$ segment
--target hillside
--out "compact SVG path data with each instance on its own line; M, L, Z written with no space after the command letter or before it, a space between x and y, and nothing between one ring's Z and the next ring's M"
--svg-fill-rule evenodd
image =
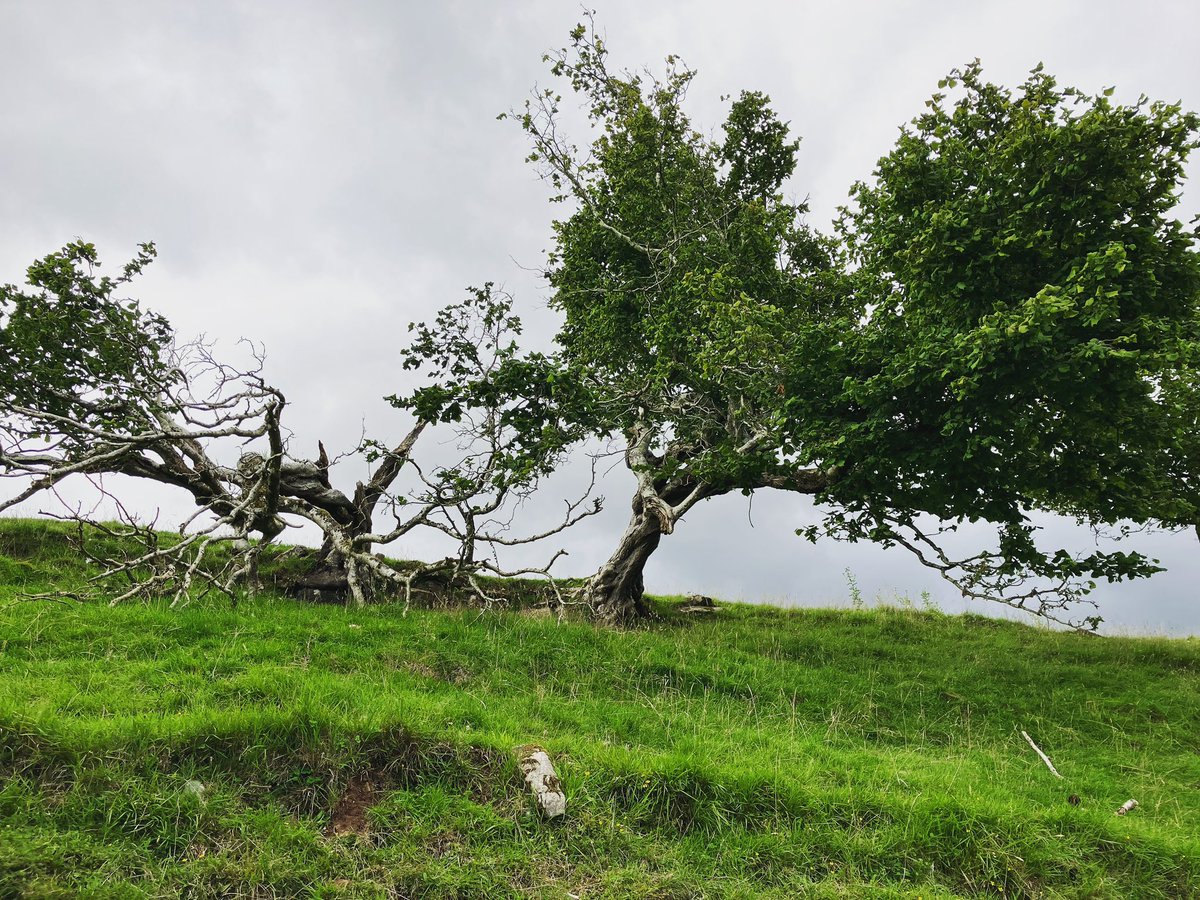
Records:
M0 897L978 897L1200 897L1200 640L1089 638L988 619L903 610L793 611L725 604L715 613L684 614L675 601L660 600L661 617L643 629L619 632L527 611L347 609L266 597L236 605L212 599L180 609L21 600L22 592L74 586L87 573L52 527L11 520L0 522ZM570 801L565 821L544 823L532 812L512 749L535 742L549 748ZM1057 780L1020 735L1029 732L1066 778ZM1129 797L1141 804L1126 818L1112 814Z

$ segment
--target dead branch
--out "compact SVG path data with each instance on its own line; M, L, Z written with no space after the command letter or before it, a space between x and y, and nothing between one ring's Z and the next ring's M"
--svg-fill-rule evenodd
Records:
M62 327L79 329L65 341L30 313L11 336L29 365L47 356L61 365L44 379L7 379L0 387L0 478L11 479L17 488L0 501L0 512L56 489L66 479L89 478L104 501L117 510L115 523L65 504L52 516L75 523L72 539L99 571L87 584L91 596L116 583L110 603L169 596L172 607L213 591L231 598L255 588L261 551L289 526L305 520L318 526L325 542L309 580L364 605L385 587L410 601L416 583L434 577L469 586L487 600L476 574L506 574L497 550L549 539L599 511L599 500L584 508L594 485L569 504L562 523L523 537L511 533L514 513L567 444L555 431L559 416L547 399L551 362L544 356L520 357L511 336L520 331L508 297L488 288L470 291L468 301L444 309L433 326L416 326L414 343L402 353L404 368L426 370L434 384L392 403L413 413L414 423L406 436L392 447L364 438L354 452L331 458L321 441L315 461L291 454L282 421L288 400L265 380L263 349L244 341L250 360L240 367L218 359L205 340L176 343L167 321L111 294L154 255L148 246L115 282L90 279L95 248L81 244L68 247L48 272L74 271L76 280L22 296L25 306L53 322L60 307L71 310ZM188 492L198 506L174 535L166 536L130 512L102 481L110 473L134 477ZM374 552L419 528L433 529L453 539L457 549L441 561L398 567ZM420 437L438 425L449 427L459 449L458 459L420 463L413 457ZM348 455L376 464L372 476L345 492L332 482L334 465ZM565 553L558 549L545 565L514 569L511 574L544 574ZM381 511L392 516L390 528L375 528ZM508 366L522 382L505 381Z
M1021 730L1021 734L1049 769L1052 774L1056 777L1062 779L1063 777L1057 770L1049 758L1033 740L1027 732Z

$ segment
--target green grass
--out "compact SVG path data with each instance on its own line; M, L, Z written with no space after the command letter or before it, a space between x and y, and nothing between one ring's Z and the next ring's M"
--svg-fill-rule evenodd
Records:
M642 630L617 632L520 613L322 607L267 597L231 606L214 600L179 609L19 600L21 592L75 584L86 572L55 531L39 523L0 522L0 897L1114 897L1200 897L1200 641L1092 638L987 619L902 610L798 611L726 605L715 616L682 616L661 600L662 619ZM545 824L531 811L512 748L535 741L549 748L569 793L567 820ZM329 823L368 784L364 835L328 837ZM1066 777L1056 780L1020 736L1028 730ZM1132 796L1141 806L1122 819L1112 812Z

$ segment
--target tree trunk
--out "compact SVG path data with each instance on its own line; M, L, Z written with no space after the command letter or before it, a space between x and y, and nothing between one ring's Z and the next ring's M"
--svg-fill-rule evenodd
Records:
M662 534L659 520L655 516L647 515L638 497L634 505L634 513L615 551L605 564L590 578L585 589L584 598L594 618L607 624L621 624L630 622L645 614L643 570L647 561L659 544Z
M342 552L334 548L332 540L327 536L321 549L316 556L309 571L291 585L289 591L295 597L320 603L349 603L352 595L347 559ZM372 587L369 573L365 574L359 569L360 586L370 595ZM356 529L347 536L349 540L361 533L366 533L364 529ZM360 583L365 576L368 584Z

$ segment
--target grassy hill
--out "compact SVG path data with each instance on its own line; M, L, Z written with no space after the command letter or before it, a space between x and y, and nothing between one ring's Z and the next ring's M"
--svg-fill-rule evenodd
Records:
M213 600L181 609L20 600L23 591L75 585L87 572L53 528L12 520L0 522L0 897L1080 897L1200 897L1200 640L1089 638L987 619L902 610L792 611L729 605L714 613L683 614L674 601L660 601L661 618L642 630L614 632L529 611L346 609L265 597L236 606ZM565 821L543 823L532 811L512 750L533 741L550 749L570 801ZM1019 734L1030 733L1066 778L1056 780ZM1141 804L1126 818L1112 814L1129 797Z

